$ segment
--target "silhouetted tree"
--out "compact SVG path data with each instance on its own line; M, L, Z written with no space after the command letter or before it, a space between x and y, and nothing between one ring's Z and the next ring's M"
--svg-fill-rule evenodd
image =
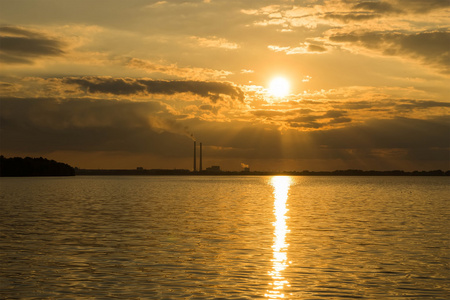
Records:
M75 172L74 168L67 164L58 162L40 157L41 158L32 158L28 157L22 158L18 157L10 158L6 158L2 155L0 158L0 176L9 176L13 177L24 176L74 176Z

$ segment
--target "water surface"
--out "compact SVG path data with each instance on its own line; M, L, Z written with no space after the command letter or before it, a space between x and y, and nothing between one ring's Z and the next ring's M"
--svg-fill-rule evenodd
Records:
M334 299L346 298L445 299L450 297L450 289L449 178L439 177L208 177L199 176L135 177L131 176L113 177L78 176L67 178L0 178L0 298L12 299L111 298L136 299Z

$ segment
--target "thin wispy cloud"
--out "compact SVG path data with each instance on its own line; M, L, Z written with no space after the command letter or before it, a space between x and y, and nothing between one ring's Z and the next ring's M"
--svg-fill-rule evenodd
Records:
M11 26L0 27L0 61L9 64L33 64L35 60L44 57L60 56L64 54L64 43L58 40L46 36L38 32L17 27Z

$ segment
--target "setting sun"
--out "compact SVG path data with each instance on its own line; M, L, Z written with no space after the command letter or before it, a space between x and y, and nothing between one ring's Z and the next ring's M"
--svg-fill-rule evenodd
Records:
M290 85L288 80L282 77L276 77L270 82L269 89L270 94L276 97L284 97L288 95L289 93Z

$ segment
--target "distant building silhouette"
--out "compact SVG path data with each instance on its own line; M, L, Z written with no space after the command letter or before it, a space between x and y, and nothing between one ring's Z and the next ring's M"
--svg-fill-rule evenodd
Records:
M220 166L213 166L206 168L206 171L209 172L221 172Z

